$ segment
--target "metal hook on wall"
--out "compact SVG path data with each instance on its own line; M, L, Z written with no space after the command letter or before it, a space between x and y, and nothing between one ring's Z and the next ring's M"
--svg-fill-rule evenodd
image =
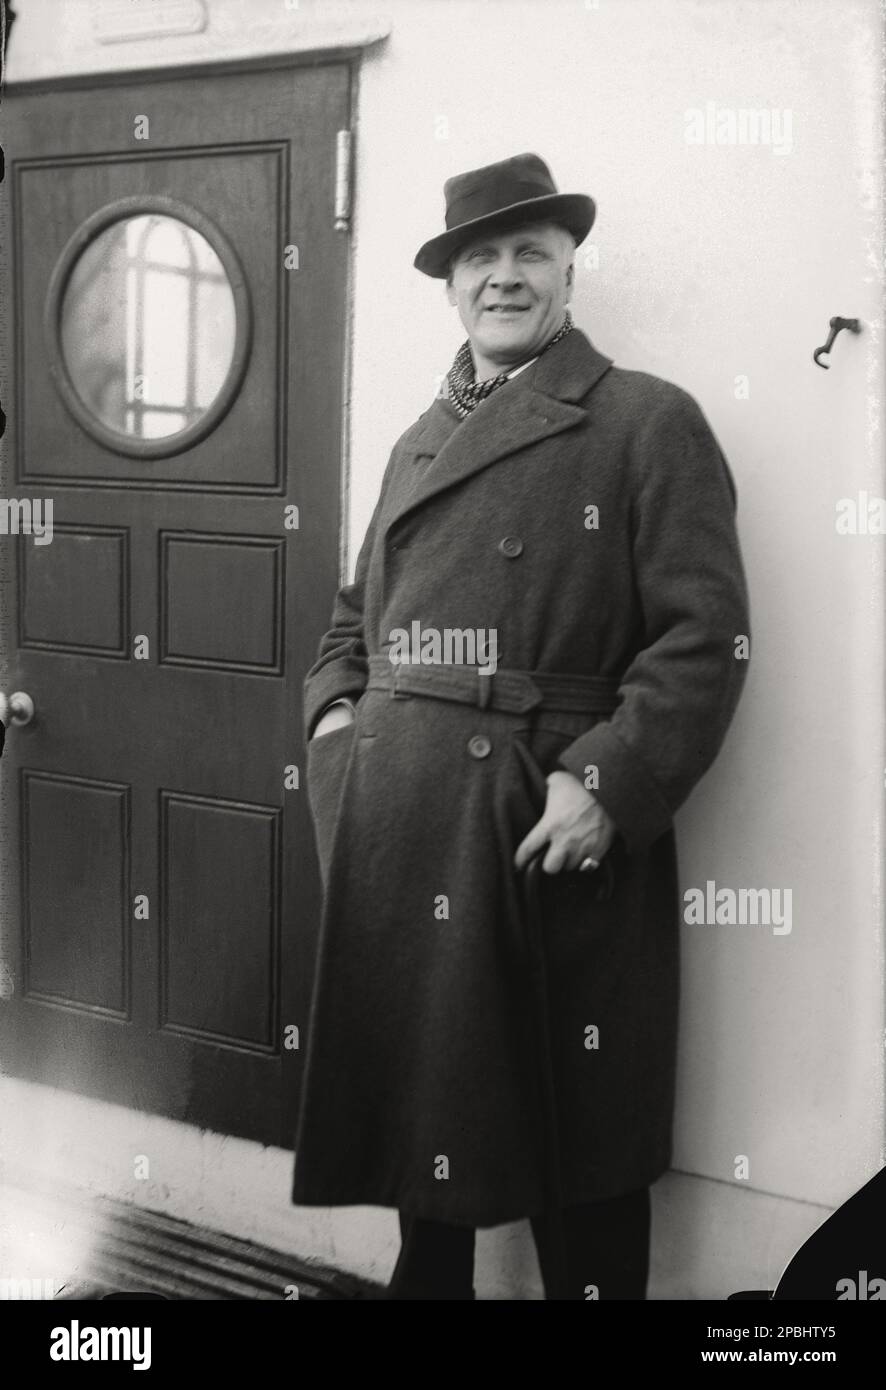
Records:
M851 319L835 316L829 320L830 333L825 344L814 351L813 356L814 362L825 370L829 370L829 364L821 361L820 357L831 352L835 340L840 331L847 329L854 333L860 333L860 321L856 318Z

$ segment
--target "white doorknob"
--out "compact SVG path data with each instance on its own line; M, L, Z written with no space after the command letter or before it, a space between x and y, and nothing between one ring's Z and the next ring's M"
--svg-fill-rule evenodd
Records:
M25 726L33 719L35 711L34 702L26 692L17 691L8 697L0 691L0 719L6 728L11 724L15 726Z

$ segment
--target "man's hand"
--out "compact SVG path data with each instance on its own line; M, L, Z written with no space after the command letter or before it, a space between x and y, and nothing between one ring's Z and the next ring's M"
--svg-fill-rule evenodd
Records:
M557 770L547 776L548 793L544 813L516 850L514 863L521 870L532 856L547 843L549 847L541 866L548 873L577 869L587 856L601 861L615 837L617 827L603 807L572 773Z
M353 722L355 718L353 707L344 701L336 701L326 709L316 725L311 739L315 739L338 728L343 727Z

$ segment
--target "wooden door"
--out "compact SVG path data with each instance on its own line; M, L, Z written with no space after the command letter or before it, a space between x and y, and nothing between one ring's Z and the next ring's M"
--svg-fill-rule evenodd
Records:
M346 63L151 76L101 84L6 89L1 110L7 171L3 200L4 493L43 518L45 533L3 536L9 578L2 690L28 692L36 709L30 724L9 727L2 762L5 887L2 1065L5 1072L267 1143L291 1146L308 1008L319 890L304 789L300 693L337 585L347 235L335 229L336 133L349 124L350 74Z

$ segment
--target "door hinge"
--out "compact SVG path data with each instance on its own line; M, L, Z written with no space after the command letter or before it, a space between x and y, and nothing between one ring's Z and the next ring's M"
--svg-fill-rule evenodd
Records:
M351 209L352 155L352 134L350 130L339 130L336 135L335 189L334 200L334 228L339 231L348 231L350 227Z

